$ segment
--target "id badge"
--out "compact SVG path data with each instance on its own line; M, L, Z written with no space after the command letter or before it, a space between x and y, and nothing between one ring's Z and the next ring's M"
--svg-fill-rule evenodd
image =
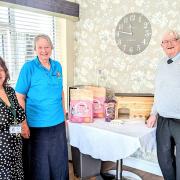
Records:
M10 134L20 134L21 132L21 124L16 124L14 125L10 125L10 126L9 130Z

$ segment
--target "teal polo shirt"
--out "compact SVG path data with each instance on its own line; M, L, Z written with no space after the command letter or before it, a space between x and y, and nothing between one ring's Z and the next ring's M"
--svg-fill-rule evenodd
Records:
M16 92L25 95L26 97L25 107L28 125L31 127L48 127L56 125L64 121L64 114L62 102L63 81L62 78L62 68L59 62L54 60L50 59L50 70L49 70L42 66L37 56L36 58L30 61L25 63L20 72L15 88Z

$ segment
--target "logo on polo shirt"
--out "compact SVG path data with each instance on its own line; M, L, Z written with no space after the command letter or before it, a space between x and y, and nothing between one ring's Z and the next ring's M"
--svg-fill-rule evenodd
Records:
M60 72L56 72L57 79L58 78L60 78L61 74Z

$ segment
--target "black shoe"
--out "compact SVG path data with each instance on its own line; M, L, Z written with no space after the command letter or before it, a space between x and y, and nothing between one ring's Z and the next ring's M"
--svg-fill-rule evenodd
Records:
M115 179L115 175L107 173L100 173L103 179L106 180L114 180Z

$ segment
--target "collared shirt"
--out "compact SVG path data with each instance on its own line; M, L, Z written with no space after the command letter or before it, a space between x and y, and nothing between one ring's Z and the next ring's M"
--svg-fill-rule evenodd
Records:
M157 113L161 116L168 118L171 118L180 119L180 53L178 53L175 57L171 58L174 61L168 65L167 61L169 58L167 57L160 61L160 63L158 67L155 82L155 83L154 103L151 114L152 114L156 115Z
M38 56L36 58L24 64L19 75L15 90L18 93L25 95L26 99L26 105L25 107L28 125L31 127L48 127L56 125L64 121L64 114L62 102L62 93L63 89L62 80L62 68L59 62L50 59L50 70L46 69L39 61Z

